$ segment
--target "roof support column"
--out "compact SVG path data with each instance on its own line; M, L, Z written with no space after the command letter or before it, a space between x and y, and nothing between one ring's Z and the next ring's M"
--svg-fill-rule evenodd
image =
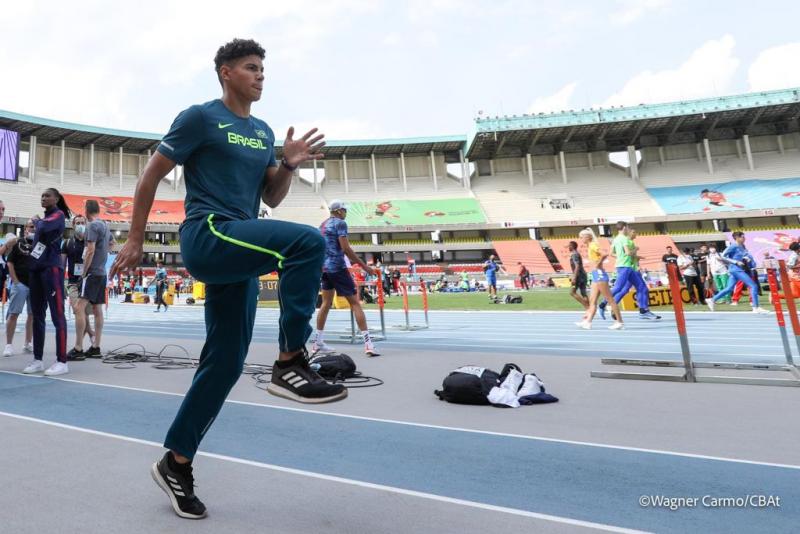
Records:
M710 144L708 139L704 137L703 142L704 148L709 174L714 174L712 156L711 158Z
M435 159L433 149L430 152L430 160L432 176L433 181L434 191L438 191L438 181L436 171Z
M377 178L377 174L375 157L373 152L370 156L370 166L373 183L374 192L378 192Z
M118 168L119 180L119 188L122 189L123 187L123 159L124 151L122 146L120 146L119 149L119 164Z
M112 174L113 162L113 151L109 148L108 157L107 175L109 178Z
M90 175L90 186L93 187L94 185L94 171L95 157L94 142L90 146L90 169L89 167Z
M629 163L630 175L633 180L638 181L639 179L638 165L635 146L629 145L627 148Z
M782 156L784 153L784 149L783 136L781 135L777 135L777 139L778 149L779 152Z
M489 159L490 172L490 176L495 176L495 168L494 161L493 159Z
M659 145L658 149L660 165L663 166L665 165L665 160L664 147Z
M404 154L401 150L400 155L400 170L403 187L404 192L407 192L407 179Z
M54 145L50 144L52 145L48 145L48 158L47 171L50 172L52 171L54 155Z
M315 192L319 192L318 181L318 164L316 159L312 159L313 171L313 186L312 190Z
M342 157L343 179L344 177L345 193L349 192L348 176L347 169L347 159L346 154L343 154Z
M740 138L735 140L735 145L738 159L742 159L743 156L742 151L741 142Z
M461 167L462 177L462 188L468 188L468 179L469 181L468 172L468 165L466 164L463 149L459 149L459 158Z
M703 158L702 151L700 144L701 143L696 143L697 159L699 162L702 161Z
M749 135L745 134L742 139L745 147L745 151L749 170L754 171L754 163L751 148L749 141Z
M31 135L29 143L29 179L31 183L35 183L36 167L37 143L37 139L35 135Z
M178 170L178 166L176 165L173 169L173 190L177 192L178 186L179 175Z
M568 183L566 167L565 160L565 155L563 150L559 152L559 157L562 177L563 183L566 184Z
M589 170L594 170L593 159L593 153L591 152L587 152L587 162Z
M527 171L530 189L534 187L533 161L532 154L528 153L526 155Z
M61 139L60 162L60 184L63 185L64 183L64 178L65 156L65 140Z

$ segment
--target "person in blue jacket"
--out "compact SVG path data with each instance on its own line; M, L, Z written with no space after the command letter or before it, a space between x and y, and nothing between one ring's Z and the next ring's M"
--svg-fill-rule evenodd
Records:
M30 295L33 318L33 339L34 359L22 372L28 374L44 371L45 375L54 376L68 373L66 345L67 341L66 320L64 305L64 270L61 254L61 248L66 218L71 217L71 212L62 196L57 189L49 188L41 194L41 206L45 209L44 218L34 216L35 233L32 245L30 273ZM56 334L56 349L57 361L45 371L43 365L43 357L46 310L48 306Z
M755 281L751 278L746 269L748 267L753 269L757 266L754 257L747 250L745 246L745 234L739 230L731 234L735 242L726 248L721 257L721 261L728 264L728 270L729 278L727 286L716 294L708 303L710 310L714 311L716 302L721 299L730 295L738 281L744 283L749 289L752 301L753 313L766 314L771 313L759 306L759 300L758 289Z

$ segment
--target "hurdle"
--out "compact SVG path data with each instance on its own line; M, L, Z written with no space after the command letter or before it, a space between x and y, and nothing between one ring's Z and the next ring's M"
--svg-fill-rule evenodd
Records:
M382 283L379 277L376 282L356 282L357 295L360 296L360 288L363 287L375 286L378 293L378 308L380 324L380 328L369 328L370 335L374 341L382 341L386 339L386 331L384 309L385 304ZM360 333L357 331L354 314L351 307L350 312L350 332L341 332L332 334L337 337L329 339L332 342L343 342L353 344L359 343L358 335Z
M410 309L408 297L408 285L406 281L400 281L400 287L403 299L403 305L405 324L403 325L397 325L394 327L404 331L414 331L428 329L430 325L428 311L428 296L426 284L423 279L419 279L420 291L422 298L424 319L425 325L415 325L410 323Z
M794 364L788 342L780 299L777 289L777 283L774 267L768 267L767 274L773 296L779 330L782 340L786 357L786 364L771 364L724 362L693 362L687 336L683 303L679 293L681 289L677 275L677 265L668 264L668 275L683 361L671 360L603 358L601 364L621 366L639 366L663 368L683 368L683 375L655 373L644 373L613 371L591 371L590 376L596 378L629 379L695 383L717 383L747 385L779 386L800 387L800 371ZM742 377L722 375L716 376L696 375L695 369L714 369L787 372L792 378ZM791 314L793 325L797 322L796 338L800 338L800 321L795 314ZM791 301L791 309L796 311L789 287L786 302ZM782 262L779 266L785 276L785 266ZM800 339L797 344L800 350ZM784 285L785 293L788 286Z

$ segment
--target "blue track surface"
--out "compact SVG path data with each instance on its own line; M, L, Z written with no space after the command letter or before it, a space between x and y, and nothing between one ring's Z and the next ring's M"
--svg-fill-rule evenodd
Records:
M607 448L365 420L265 407L228 403L203 443L204 451L297 469L517 509L631 528L668 532L793 532L800 521L800 469L759 465ZM0 373L0 411L151 441L160 442L180 403L181 397ZM782 508L688 508L677 511L639 507L640 495L697 496L745 496L751 494L781 495Z
M547 356L575 356L665 359L680 359L680 346L673 314L664 312L662 320L657 322L640 320L636 313L625 314L626 331L607 331L610 322L596 319L594 331L582 331L573 324L580 319L580 313L468 312L436 312L430 314L431 328L410 333L399 330L394 327L405 323L402 312L386 311L388 339L381 345L429 350L490 351ZM747 312L735 313L687 313L687 328L694 361L721 361L767 363L786 363L774 315L756 316ZM151 307L128 305L114 305L105 327L105 333L127 336L161 335L173 338L205 339L202 308L172 307L165 313L154 314ZM274 343L277 339L277 309L258 309L253 341ZM327 332L350 331L349 313L333 311L329 317ZM367 312L371 328L379 325L377 312ZM412 324L423 323L421 312L412 315ZM797 350L792 338L792 349Z

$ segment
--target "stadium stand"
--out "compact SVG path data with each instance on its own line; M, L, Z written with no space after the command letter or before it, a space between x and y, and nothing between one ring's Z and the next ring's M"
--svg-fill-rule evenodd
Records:
M517 262L522 262L531 272L540 273L550 273L554 272L553 267L544 252L541 245L538 241L530 240L523 241L519 240L514 240L508 241L501 240L497 241L493 241L498 256L505 268L510 273L516 273Z

